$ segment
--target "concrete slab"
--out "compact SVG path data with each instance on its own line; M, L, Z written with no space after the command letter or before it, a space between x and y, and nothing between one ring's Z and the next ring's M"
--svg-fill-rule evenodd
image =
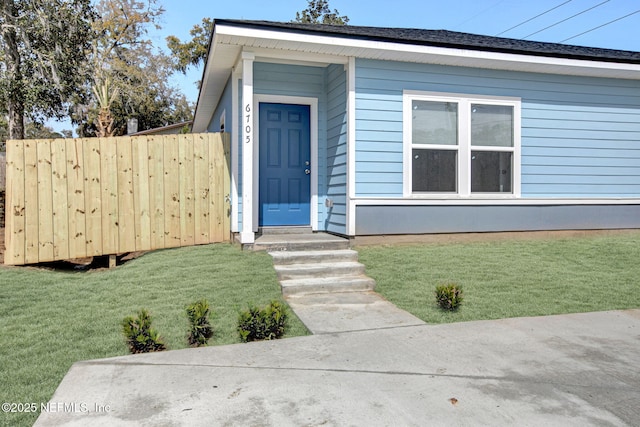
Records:
M389 328L405 326L425 325L423 321L407 312L398 308L375 292L345 292L341 293L311 294L287 297L287 302L307 328L314 334L320 334L364 330Z
M256 238L254 244L242 246L247 249L271 251L294 251L317 250L328 250L349 249L349 240L341 237L325 233L314 233L312 234L285 234L281 235L273 234L263 235Z
M622 311L436 325L426 325L309 336L277 341L165 352L75 363L51 399L52 407L68 410L42 412L36 426L263 425L332 425L531 426L640 425L640 310Z

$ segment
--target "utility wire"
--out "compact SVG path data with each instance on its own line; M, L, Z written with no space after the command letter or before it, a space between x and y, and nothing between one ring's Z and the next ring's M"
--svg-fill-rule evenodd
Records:
M509 31L527 23L554 10L572 1L573 0L568 0L558 5L545 11L527 20L509 28L495 35L495 36L499 36Z
M598 4L571 16L563 20L557 22L553 24L542 29L532 33L522 38L522 39L526 39L531 36L539 33L553 27L569 20L575 17L585 13L598 7L604 4L609 2L611 0L606 0Z
M498 5L504 1L505 0L500 0L486 8L474 15L454 27L457 28L455 29L459 28L466 23L472 20Z
M616 19L613 20L606 23L590 29L588 30L573 36L565 39L559 42L559 43L563 43L567 41L588 33L618 21L623 19L640 12L640 9L633 12Z

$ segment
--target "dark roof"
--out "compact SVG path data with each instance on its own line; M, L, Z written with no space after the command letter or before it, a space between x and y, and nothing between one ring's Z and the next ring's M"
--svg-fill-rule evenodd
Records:
M555 43L550 43L507 38L480 35L444 30L431 30L407 28L388 28L344 25L306 24L285 22L216 19L215 24L308 34L407 44L483 51L540 56L575 59L640 64L640 52L579 46Z

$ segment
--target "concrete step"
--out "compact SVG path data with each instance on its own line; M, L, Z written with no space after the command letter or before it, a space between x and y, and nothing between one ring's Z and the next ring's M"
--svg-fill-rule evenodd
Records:
M275 265L287 265L308 263L313 264L328 262L356 262L358 259L358 254L356 251L348 249L342 249L340 250L328 250L306 251L286 251L270 252Z
M300 295L324 293L337 292L347 292L372 291L375 287L375 281L369 277L363 276L357 276L353 277L330 277L287 280L281 280L282 291L284 296Z
M350 261L346 262L328 262L312 264L308 263L285 265L276 265L275 267L279 280L301 279L308 278L321 278L325 277L342 278L364 275L365 266L357 262Z
M256 239L249 249L258 250L265 250L270 252L279 251L299 251L322 250L336 250L349 248L349 240L340 237L327 234L316 233L318 234L298 234L276 235L263 235Z
M302 234L312 234L312 230L311 226L290 226L284 227L280 226L276 227L261 227L257 230L259 235L279 235Z

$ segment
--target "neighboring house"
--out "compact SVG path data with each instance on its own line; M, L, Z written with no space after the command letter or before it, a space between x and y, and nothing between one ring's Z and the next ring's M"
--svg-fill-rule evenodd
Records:
M151 129L141 131L129 134L128 136L153 135L165 135L178 134L183 133L183 129L187 128L190 129L192 125L192 121L187 121L183 122L174 124Z
M227 20L216 20L193 125L193 132L217 132L224 126L232 139L232 229L244 244L252 242L259 227L298 225L347 236L430 233L584 229L640 228L640 53L517 40L443 31Z

